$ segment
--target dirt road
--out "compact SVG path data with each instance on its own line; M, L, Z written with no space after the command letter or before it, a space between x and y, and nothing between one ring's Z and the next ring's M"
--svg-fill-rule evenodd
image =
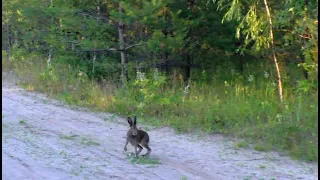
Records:
M188 179L192 180L203 179L213 180L252 179L286 179L290 180L299 179L313 180L318 178L318 165L294 161L287 157L281 156L274 152L268 153L234 148L233 141L219 136L204 136L200 137L193 135L177 135L169 128L162 128L158 129L148 128L151 140L150 145L152 149L151 158L156 160L161 164L135 164L130 162L123 150L127 128L126 120L107 113L95 113L84 109L68 107L57 101L48 99L43 95L31 92L27 92L15 86L11 83L4 83L2 87L2 176L3 180L21 180L26 179L47 180L97 179L145 180L173 180ZM133 153L133 149L129 144L128 151ZM147 151L143 150L142 155Z

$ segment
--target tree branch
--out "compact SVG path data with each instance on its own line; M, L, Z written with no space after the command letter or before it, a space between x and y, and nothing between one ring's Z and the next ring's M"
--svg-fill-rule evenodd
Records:
M130 45L125 48L125 50L127 50L136 46L141 46L145 44L146 44L146 42L142 42L144 43L141 43Z
M123 51L121 49L111 48L107 49L97 49L83 50L79 50L79 52L90 52L94 51L98 52L105 51Z

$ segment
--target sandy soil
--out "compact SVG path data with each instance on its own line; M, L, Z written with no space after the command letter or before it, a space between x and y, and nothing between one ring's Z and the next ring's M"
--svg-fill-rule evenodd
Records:
M171 128L159 128L145 127L141 129L148 129L151 141L149 146L153 149L150 158L156 159L161 163L156 165L144 164L133 164L126 158L126 154L123 150L126 132L129 129L125 119L106 113L91 112L87 109L66 106L59 102L48 98L41 94L32 92L27 92L17 87L3 73L2 98L2 178L6 180L21 180L25 179L48 180L96 179L147 180L155 179L164 180L177 180L181 179L200 180L207 180L258 179L286 179L290 180L299 179L312 180L318 178L318 164L313 164L296 161L274 152L259 152L248 149L238 149L233 146L234 142L227 138L216 135L212 136L181 135L175 134ZM128 145L128 151L133 152L132 146ZM147 151L143 150L142 155Z

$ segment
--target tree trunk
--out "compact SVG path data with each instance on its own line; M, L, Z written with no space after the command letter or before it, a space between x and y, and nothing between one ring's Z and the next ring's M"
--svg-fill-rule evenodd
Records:
M9 55L11 51L11 43L10 30L10 26L9 28L10 25L8 23L4 26L6 26L6 30L7 40L6 47L5 48L7 52L7 55Z
M92 80L94 78L95 70L95 66L96 56L96 52L94 49L93 53L92 66Z
M304 67L302 70L306 80L308 80L308 72ZM305 59L303 55L299 56L301 57L301 63L305 63Z
M15 31L14 34L14 46L18 46L18 42L19 44L18 39L18 31Z
M164 53L165 68L164 66L164 68L167 76L169 77L169 53L167 49L167 46L165 47L166 49ZM162 32L163 32L163 33L165 37L165 39L166 39L169 33L169 31L167 27L165 27ZM168 23L169 17L168 11L166 11L165 14L165 19L166 23Z
M239 69L241 76L243 73L243 67L244 65L243 60L243 56L240 51L239 51L235 53L235 56L239 57ZM238 49L241 45L242 40L240 36L239 39L240 40L236 40L235 45Z
M120 45L121 61L121 75L122 89L126 88L125 87L126 75L125 76L126 67L125 69L126 61L126 54L125 50L124 33L124 24L121 20L118 25L119 41ZM122 14L123 10L120 2L119 4L119 14Z
M264 0L264 2L268 18L269 22L270 28L269 32L271 40L271 45L273 56L273 58L275 65L277 73L278 83L278 90L280 102L281 104L283 101L283 90L281 76L280 68L276 57L275 50L274 39L273 35L272 18L269 9L268 5L267 0Z
M47 67L50 68L51 66L52 50L50 49L48 53Z
M168 50L165 50L164 56L165 66L166 64L165 69L166 75L169 76L169 54Z
M8 23L7 28L8 42L8 52L11 53L12 45L11 40L12 42L10 33L11 32L10 29L10 25Z
M189 52L186 53L186 57L187 65L185 67L185 76L184 80L185 84L187 84L190 78L191 74L191 66L190 68L191 62L191 58Z
M243 60L243 56L239 53L237 53L239 57L239 61L240 59L239 63L240 67L240 72L242 76L243 74L243 63L244 65Z

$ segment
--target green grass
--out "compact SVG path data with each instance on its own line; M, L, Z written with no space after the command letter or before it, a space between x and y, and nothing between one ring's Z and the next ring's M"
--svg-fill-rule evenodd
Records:
M85 138L84 136L81 141L81 143L87 146L100 146L100 143L94 140Z
M73 140L80 135L72 134L70 135L61 135L60 138L68 140Z
M260 170L261 169L265 169L267 167L264 165L259 165Z
M78 136L80 135L72 134L72 133L69 135L60 135L61 140L62 139L75 141L79 142L84 145L87 146L100 146L101 144L97 141L90 138L82 137Z
M260 143L258 143L254 145L254 149L258 151L268 151L272 149L272 146L271 145Z
M159 160L157 159L152 158L148 157L140 157L142 156L135 157L135 155L133 154L127 153L126 159L130 161L130 163L135 164L150 165L156 165L160 164Z
M241 141L236 143L235 142L235 147L240 148L248 148L249 144L247 141Z
M188 177L184 176L180 179L183 180L187 180L187 178Z
M114 122L115 121L117 116L114 114L110 117L108 117L104 118L105 123L107 121L113 121Z
M287 152L294 158L318 162L318 93L312 90L307 93L297 93L298 88L291 86L285 86L284 103L282 108L279 103L276 86L272 80L261 77L257 77L254 82L248 82L245 76L232 75L225 81L221 81L219 75L215 75L211 83L192 82L187 94L184 94L184 87L178 79L171 82L177 82L176 84L163 80L161 75L158 82L147 76L148 80L128 83L125 91L120 90L112 83L99 84L90 80L85 74L61 64L57 64L51 69L46 69L45 61L33 58L35 63L31 66L26 63L15 63L16 72L22 80L25 88L42 92L61 100L68 104L83 106L124 116L131 116L135 113L138 117L138 122L154 126L172 126L178 133L193 132L199 132L227 134L242 138L249 142L254 144L254 149L261 151L268 151L274 149ZM247 148L248 144L240 141L236 146L240 148ZM93 145L97 143L88 143ZM105 121L110 120L108 117Z
M21 120L20 119L19 124L24 125L22 124L26 124L25 120Z
M7 58L3 56L2 57L2 70L7 71L5 70L10 70L14 68L14 64L12 60L10 60Z

